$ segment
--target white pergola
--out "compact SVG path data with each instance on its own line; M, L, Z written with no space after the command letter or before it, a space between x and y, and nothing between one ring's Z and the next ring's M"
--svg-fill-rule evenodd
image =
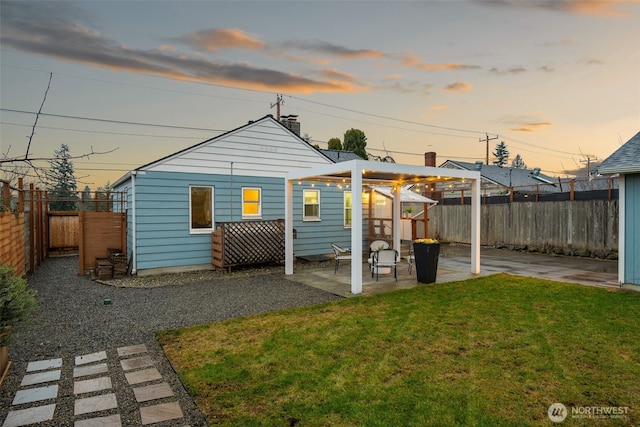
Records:
M311 181L345 183L350 183L353 196L352 211L351 244L352 257L351 268L351 293L356 294L362 293L362 263L356 261L363 259L363 245L362 220L363 214L362 197L355 196L362 193L363 185L383 185L392 186L394 190L393 207L393 248L400 248L401 187L411 184L429 184L439 182L469 181L471 186L471 274L480 274L480 182L481 176L479 171L459 170L453 169L356 160L343 162L292 171L285 176L285 275L293 275L293 183L299 181Z

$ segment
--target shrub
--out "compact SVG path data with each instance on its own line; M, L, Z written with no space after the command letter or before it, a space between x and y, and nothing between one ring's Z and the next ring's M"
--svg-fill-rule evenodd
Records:
M37 308L36 299L35 300L36 291L28 288L26 280L15 275L15 270L6 264L0 266L0 347L8 345L11 341L14 334L17 328L24 325L28 322L30 314Z

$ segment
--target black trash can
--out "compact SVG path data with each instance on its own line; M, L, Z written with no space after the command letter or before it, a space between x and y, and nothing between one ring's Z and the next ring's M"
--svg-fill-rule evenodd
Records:
M417 243L413 242L416 272L418 282L425 283L434 283L436 280L438 260L440 249L440 243L433 244Z

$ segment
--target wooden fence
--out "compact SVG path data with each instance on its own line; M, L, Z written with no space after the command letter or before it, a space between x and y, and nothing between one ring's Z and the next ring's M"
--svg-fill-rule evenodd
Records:
M212 264L217 269L227 269L229 272L232 266L259 264L284 260L285 244L285 230L284 219L275 220L244 222L224 222L216 223L216 228L212 235Z
M107 258L109 255L109 249L118 249L121 253L126 253L126 215L122 212L101 212L81 211L79 214L79 275L85 274L88 271L94 269L97 258Z
M126 222L124 210L124 194L114 193L96 194L94 199L88 200L84 197L69 198L79 202L75 204L81 211L55 212L49 211L48 207L51 202L46 191L38 189L32 183L26 190L22 179L18 179L18 187L12 187L8 181L0 180L1 189L0 208L0 263L7 263L14 268L19 275L31 274L50 253L50 249L55 250L63 249L75 251L79 249L79 273L83 274L94 266L96 257L106 257L109 248L116 248L126 252ZM111 212L115 203L120 205L117 213ZM108 212L99 212L100 208Z
M530 202L481 206L481 244L490 246L501 244L542 251L584 255L603 255L618 251L618 201L589 200L591 201L571 201L538 203ZM429 209L429 237L435 238L448 242L470 243L471 206L438 206Z

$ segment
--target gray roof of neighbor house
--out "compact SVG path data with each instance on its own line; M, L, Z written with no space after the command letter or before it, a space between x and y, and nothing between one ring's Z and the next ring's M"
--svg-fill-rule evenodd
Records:
M634 173L640 173L640 131L638 133L603 161L596 169L599 174L612 174L619 173L623 174Z
M509 187L514 187L533 186L541 184L556 184L558 179L542 174L538 168L532 170L507 167L502 167L495 165L491 165L481 164L480 170L482 178L500 186ZM458 168L469 170L478 170L479 163L474 163L446 160L440 167Z
M319 151L335 163L353 160L362 160L362 158L353 152L349 151L345 151L325 149L317 149Z

